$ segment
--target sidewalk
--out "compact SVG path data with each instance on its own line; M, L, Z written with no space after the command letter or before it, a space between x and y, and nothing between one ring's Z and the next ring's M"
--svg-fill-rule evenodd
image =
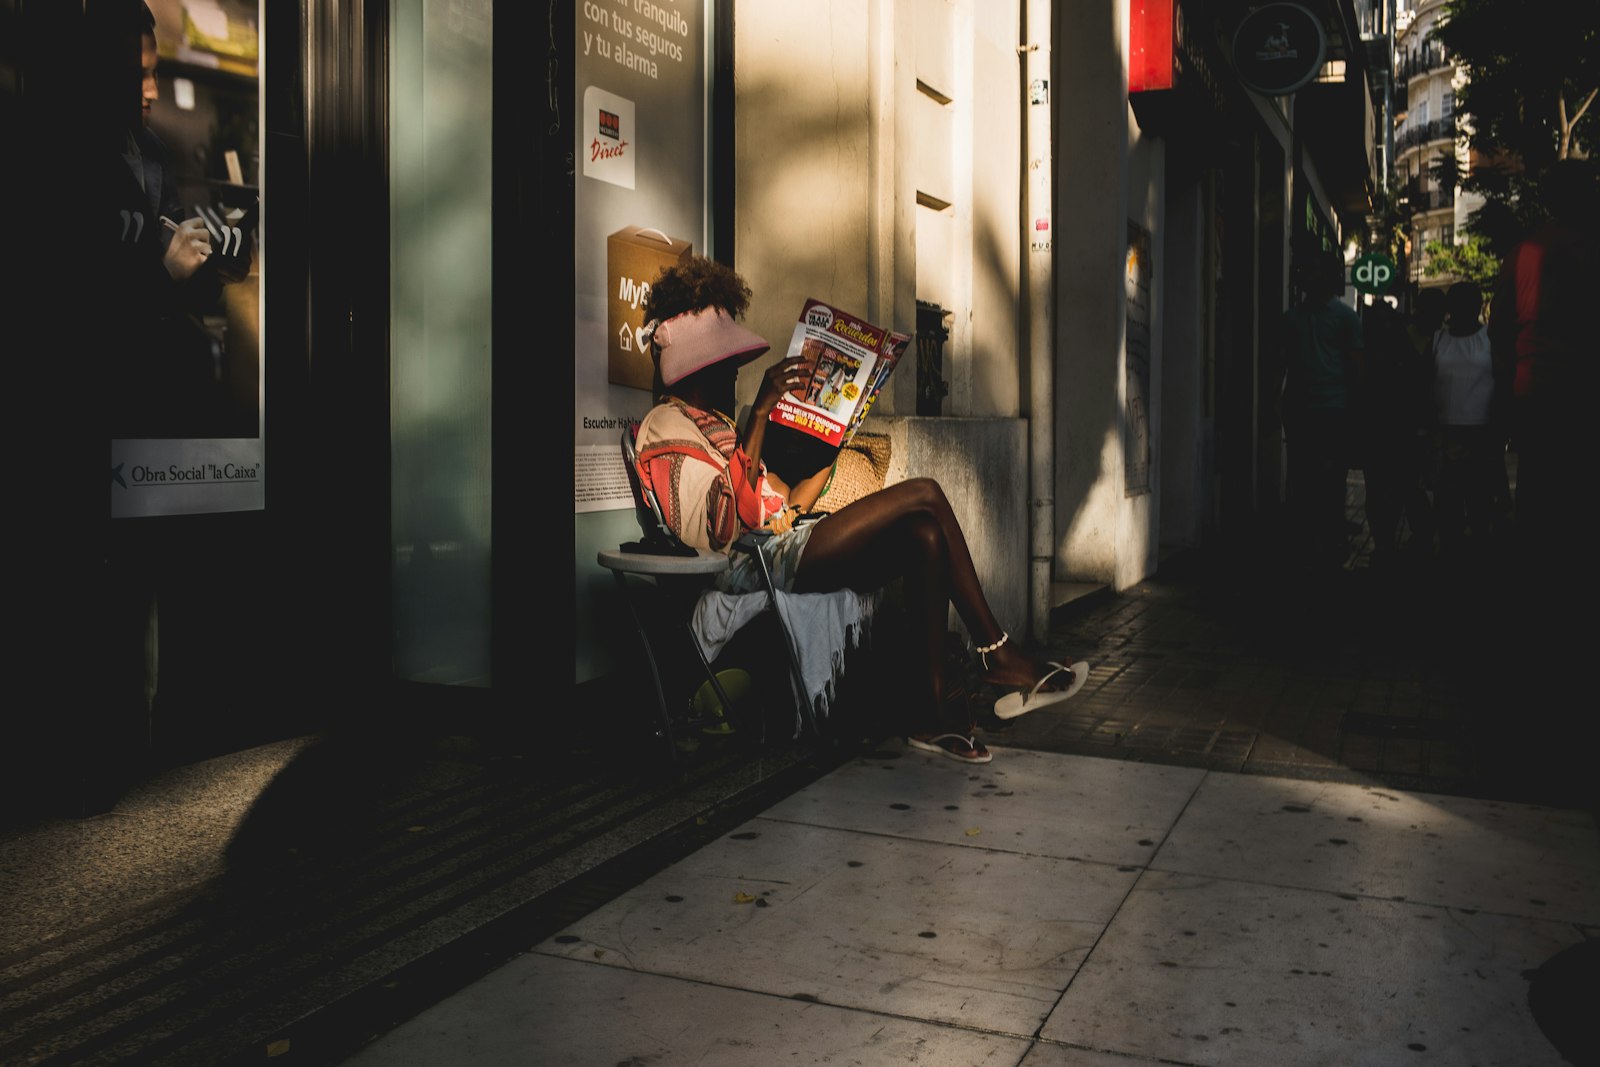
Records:
M1055 617L1049 648L1094 663L1089 685L1069 702L1008 722L980 721L995 762L971 768L884 741L853 749L708 743L673 769L624 704L597 703L551 761L547 741L458 715L412 722L384 713L381 731L290 739L159 773L101 816L48 819L0 837L0 1064L96 1065L565 1064L777 1063L1218 1064L1554 1064L1585 1039L1591 1064L1600 920L1600 845L1582 705L1563 688L1585 664L1584 633L1553 612L1537 627L1499 612L1494 569L1376 575L1358 565L1310 582L1228 558L1175 558L1130 591L1081 596Z
M352 1067L434 1067L441 1064L1006 1064L1101 1067L1165 1064L1563 1064L1552 1036L1593 1052L1593 958L1600 943L1600 845L1591 816L1570 810L1312 781L999 748L991 765L971 768L895 745L850 762L528 950L492 974L379 1039L346 1062ZM1560 975L1570 963L1589 976L1587 990Z
M1430 1063L1523 1066L1600 1063L1592 1012L1600 1000L1600 846L1593 792L1560 690L1517 659L1493 571L1369 572L1359 541L1343 572L1306 581L1262 565L1179 559L1125 595L1087 595L1058 616L1049 647L1094 662L1090 685L1072 702L1006 723L980 720L995 762L972 768L888 742L834 770L525 950L497 970L381 1037L345 1062L351 1067L419 1067L438 1064L1018 1064L1030 1067ZM1536 653L1547 667L1563 649Z

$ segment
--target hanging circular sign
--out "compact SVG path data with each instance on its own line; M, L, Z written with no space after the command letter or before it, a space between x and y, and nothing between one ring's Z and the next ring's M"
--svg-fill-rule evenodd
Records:
M1234 64L1241 81L1249 88L1267 95L1285 95L1296 91L1311 81L1323 66L1327 45L1326 36L1320 20L1306 8L1297 3L1269 3L1250 12L1240 23L1233 37Z
M1397 271L1395 262L1383 253L1373 252L1357 258L1351 266L1350 275L1351 284L1360 292L1372 295L1381 295L1387 291L1395 279Z

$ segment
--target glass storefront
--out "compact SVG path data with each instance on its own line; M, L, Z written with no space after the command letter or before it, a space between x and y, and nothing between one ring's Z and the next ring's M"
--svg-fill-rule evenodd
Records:
M493 347L493 6L490 0L391 0L390 11L388 100L390 244L389 381L393 647L394 675L401 680L477 686L490 685Z

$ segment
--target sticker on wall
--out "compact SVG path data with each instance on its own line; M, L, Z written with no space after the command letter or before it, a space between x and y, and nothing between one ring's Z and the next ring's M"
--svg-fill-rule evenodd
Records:
M588 86L584 93L583 175L630 189L635 189L635 106L633 101L594 86Z
M1051 236L1051 219L1049 215L1039 215L1032 221L1033 232L1029 244L1030 252L1047 252L1051 250L1052 243Z

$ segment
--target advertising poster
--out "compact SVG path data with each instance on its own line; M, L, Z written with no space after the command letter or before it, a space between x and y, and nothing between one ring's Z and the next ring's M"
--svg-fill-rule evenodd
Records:
M708 254L708 103L707 44L709 2L696 0L579 0L575 21L574 99L581 114L574 124L575 418L575 513L631 508L631 493L620 458L619 437L622 427L643 417L652 403L652 366L647 348L639 343L644 301L658 272L691 254Z
M262 130L262 12L259 0L146 0L132 24L113 29L139 57L138 80L128 77L128 127L120 145L109 146L95 219L115 251L105 273L108 309L114 309L126 340L106 360L110 455L110 511L113 518L243 511L263 508L266 477L262 292L265 204Z

